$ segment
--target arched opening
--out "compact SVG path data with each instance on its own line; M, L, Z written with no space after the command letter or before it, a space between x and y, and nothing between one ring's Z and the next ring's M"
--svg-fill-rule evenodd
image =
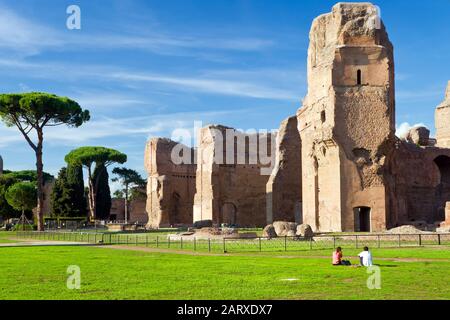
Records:
M171 197L171 208L169 217L169 221L171 225L174 225L180 223L179 219L180 215L181 199L180 195L178 193L174 192Z
M362 85L362 74L361 70L357 70L357 85Z
M230 225L230 226L235 225L236 225L237 221L237 210L236 206L232 203L227 202L229 203L224 203L222 207L222 223Z
M371 230L371 225L370 221L371 215L371 208L369 207L355 207L354 210L355 228L355 232L370 232Z
M440 173L440 184L450 184L450 157L442 155L442 156L437 157L434 161L437 166L438 166Z
M321 121L323 124L326 120L326 112L323 110L321 113Z

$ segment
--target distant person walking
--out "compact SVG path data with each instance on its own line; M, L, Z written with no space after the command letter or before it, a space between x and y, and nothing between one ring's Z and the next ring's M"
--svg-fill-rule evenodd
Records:
M372 257L372 255L367 246L363 248L365 250L358 254L360 261L360 265L362 266L369 267L373 266Z
M351 265L351 263L350 262L346 260L342 260L343 256L342 249L341 247L337 247L335 251L333 253L332 262L333 266L347 265Z

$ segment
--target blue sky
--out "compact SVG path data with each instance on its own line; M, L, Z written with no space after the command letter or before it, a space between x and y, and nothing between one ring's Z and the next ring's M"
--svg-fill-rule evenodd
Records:
M143 157L145 142L152 136L171 136L175 129L192 130L195 120L205 124L218 123L242 129L276 129L281 121L297 111L306 92L306 57L310 24L316 16L330 11L336 1L214 0L115 0L110 1L92 0L82 1L48 0L0 1L0 92L46 91L72 98L91 111L92 121L78 129L52 128L46 131L44 162L46 171L55 175L64 164L64 155L74 148L86 145L102 145L120 150L129 156L128 166L144 174ZM411 124L424 123L434 132L434 109L443 100L445 87L450 77L450 0L416 1L389 1L373 2L381 7L381 14L395 48L396 67L397 125L407 122ZM0 125L0 152L8 169L16 170L34 168L34 154L16 129ZM82 30L67 30L66 25L66 8L73 3L81 7Z

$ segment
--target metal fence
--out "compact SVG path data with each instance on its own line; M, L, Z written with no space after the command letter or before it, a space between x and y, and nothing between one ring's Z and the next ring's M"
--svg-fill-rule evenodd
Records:
M17 238L45 241L56 241L102 245L130 245L165 249L228 253L251 252L278 252L333 249L337 247L358 249L367 246L371 248L393 248L450 245L450 234L395 234L351 235L320 235L307 239L299 237L279 237L270 239L263 237L234 239L230 238L197 238L189 236L177 236L175 240L167 235L159 235L155 233L127 234L115 233L73 232L62 232L48 231L44 232L28 231L17 231Z

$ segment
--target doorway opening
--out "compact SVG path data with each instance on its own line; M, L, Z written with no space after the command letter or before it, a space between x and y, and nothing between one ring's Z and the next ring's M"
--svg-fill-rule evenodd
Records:
M362 85L362 74L361 70L357 70L357 85Z
M440 174L440 183L443 184L450 184L450 157L442 155L441 155L434 160L435 164L438 166Z
M369 207L356 207L358 208L354 208L355 220L355 231L358 232L370 232L371 230L370 220L371 216L371 208Z
M222 207L222 223L232 226L236 225L237 221L237 210L236 206L232 203L227 202L229 203L225 203Z
M172 226L181 222L179 220L180 216L181 198L181 197L178 193L174 192L172 195L171 200L171 207L169 215L169 219L170 223Z

